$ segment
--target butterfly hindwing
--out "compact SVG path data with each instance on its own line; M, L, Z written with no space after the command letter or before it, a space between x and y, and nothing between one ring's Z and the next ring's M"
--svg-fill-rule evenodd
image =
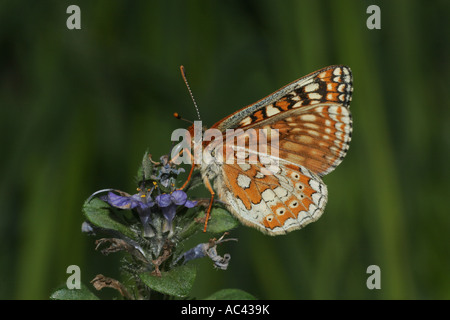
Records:
M223 165L223 174L218 176L215 181L215 188L218 192L219 197L225 202L227 207L243 224L251 226L271 235L284 234L293 230L301 228L319 218L323 212L327 199L327 189L320 177L303 167L284 162L279 165L277 170L269 170L265 167L258 164L253 165L243 164Z

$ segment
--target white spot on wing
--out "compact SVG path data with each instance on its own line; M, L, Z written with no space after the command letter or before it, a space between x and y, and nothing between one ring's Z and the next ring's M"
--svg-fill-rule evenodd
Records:
M315 110L315 112L322 113L324 109L324 107L316 107Z
M316 192L317 193L312 194L312 199L314 203L318 205L321 198L322 197L320 193Z
M299 101L292 106L292 108L298 108L302 106L303 100L301 100Z
M317 90L318 88L319 90L319 84L317 83L313 83L308 85L304 88L304 91L308 93L308 92L312 92Z
M318 130L320 128L319 125L318 125L314 123L306 122L302 125L309 128ZM298 129L296 128L295 128L290 131L294 133L295 133L295 129ZM298 130L301 131L301 129Z
M311 114L300 115L301 120L309 122L315 122L316 120L316 116Z
M269 117L274 115L280 113L280 110L276 108L271 105L269 105L268 107L267 105L266 112L267 116Z
M244 171L246 171L250 169L251 167L251 165L247 163L242 163L244 164L238 164L239 167Z
M319 191L320 185L321 184L317 181L312 179L309 182L309 183L312 189L316 190L314 191Z
M252 121L250 117L249 116L245 118L239 123L243 126L245 126L251 124Z
M308 96L309 99L321 99L322 97L323 96L318 93L309 93Z
M340 68L336 68L333 72L334 75L338 76L342 74L342 69Z
M255 178L259 178L260 179L265 177L265 175L260 172L257 172L255 176Z
M264 191L263 191L261 195L262 199L266 202L269 203L274 202L275 198L275 194L272 189L268 189Z
M250 187L251 179L247 176L240 174L239 173L237 180L238 186L245 189Z
M311 218L308 212L306 211L301 211L298 215L297 219L302 225L306 224L306 221L311 219Z
M288 198L289 195L287 190L281 187L278 187L274 189L275 194L276 194L281 201L285 202Z

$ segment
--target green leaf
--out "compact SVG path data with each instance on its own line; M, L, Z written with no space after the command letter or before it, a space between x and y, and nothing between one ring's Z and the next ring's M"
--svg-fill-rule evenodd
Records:
M132 239L136 239L135 233L126 225L122 223L116 218L114 218L112 209L107 203L97 198L95 198L88 202L86 201L83 207L83 211L88 221L97 227L104 229L116 231Z
M83 284L81 284L81 288L79 289L69 289L65 286L64 286L59 289L58 289L51 294L50 299L55 300L99 300L99 298L94 294Z
M225 209L217 207L211 210L211 216L207 226L207 232L216 234L220 234L239 226L239 222ZM197 219L205 217L205 211L199 211L195 213L195 216L187 215L181 215L181 220L177 220L177 225L184 226L182 231L178 235L178 239L184 240L188 238L197 232L202 231L204 227L204 223L200 223L196 222Z
M186 266L177 267L167 272L162 272L160 277L151 275L149 272L143 273L139 275L140 279L151 289L167 295L179 297L186 297L189 293L194 283L196 275L196 270L195 266L191 265L184 265Z
M213 208L211 211L211 217L207 225L207 232L216 233L222 233L230 230L239 226L239 222L226 210L222 208Z
M239 289L223 289L218 291L206 298L204 299L207 300L256 300L256 297L246 292Z

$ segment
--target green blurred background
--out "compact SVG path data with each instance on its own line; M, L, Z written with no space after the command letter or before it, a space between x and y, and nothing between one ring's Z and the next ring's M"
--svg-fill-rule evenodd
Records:
M338 169L324 179L329 189L329 201L323 218L303 230L273 238L243 226L231 233L240 240L219 247L219 253L231 252L232 260L228 271L214 271L211 261L198 261L198 275L192 295L200 299L222 288L240 288L262 299L450 299L450 213L448 208L450 131L449 86L450 72L449 1L402 0L390 1L292 1L205 1L34 1L0 0L0 299L46 299L55 287L65 283L67 266L74 264L81 266L83 282L87 283L98 273L119 277L117 256L104 257L94 250L93 239L80 232L82 203L95 190L110 187L133 192L137 168L146 148L157 158L170 151L172 130L187 125L173 118L173 111L195 120L196 113L180 74L179 65L184 64L204 122L209 125L306 74L332 64L346 64L352 68L354 79L353 113L354 131L350 151ZM381 30L368 30L366 7L375 3L381 8ZM68 30L66 9L72 3L81 7L81 30ZM368 265L378 265L381 269L381 290L369 290L366 286ZM208 235L201 235L192 242L206 241Z

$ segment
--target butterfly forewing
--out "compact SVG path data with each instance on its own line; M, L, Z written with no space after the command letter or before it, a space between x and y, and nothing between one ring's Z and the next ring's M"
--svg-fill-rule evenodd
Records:
M334 103L348 107L351 100L352 90L352 74L350 68L343 66L331 66L310 74L289 84L263 99L238 111L215 124L211 127L224 131L227 129L242 128L249 126L253 126L272 117L296 108L308 108L309 106L321 103Z
M350 112L348 109L342 106L331 104L320 104L312 108L296 110L288 116L278 120L270 120L266 126L274 130L278 130L279 148L279 157L294 163L300 164L321 176L331 172L342 160L347 152L351 138L352 122Z

